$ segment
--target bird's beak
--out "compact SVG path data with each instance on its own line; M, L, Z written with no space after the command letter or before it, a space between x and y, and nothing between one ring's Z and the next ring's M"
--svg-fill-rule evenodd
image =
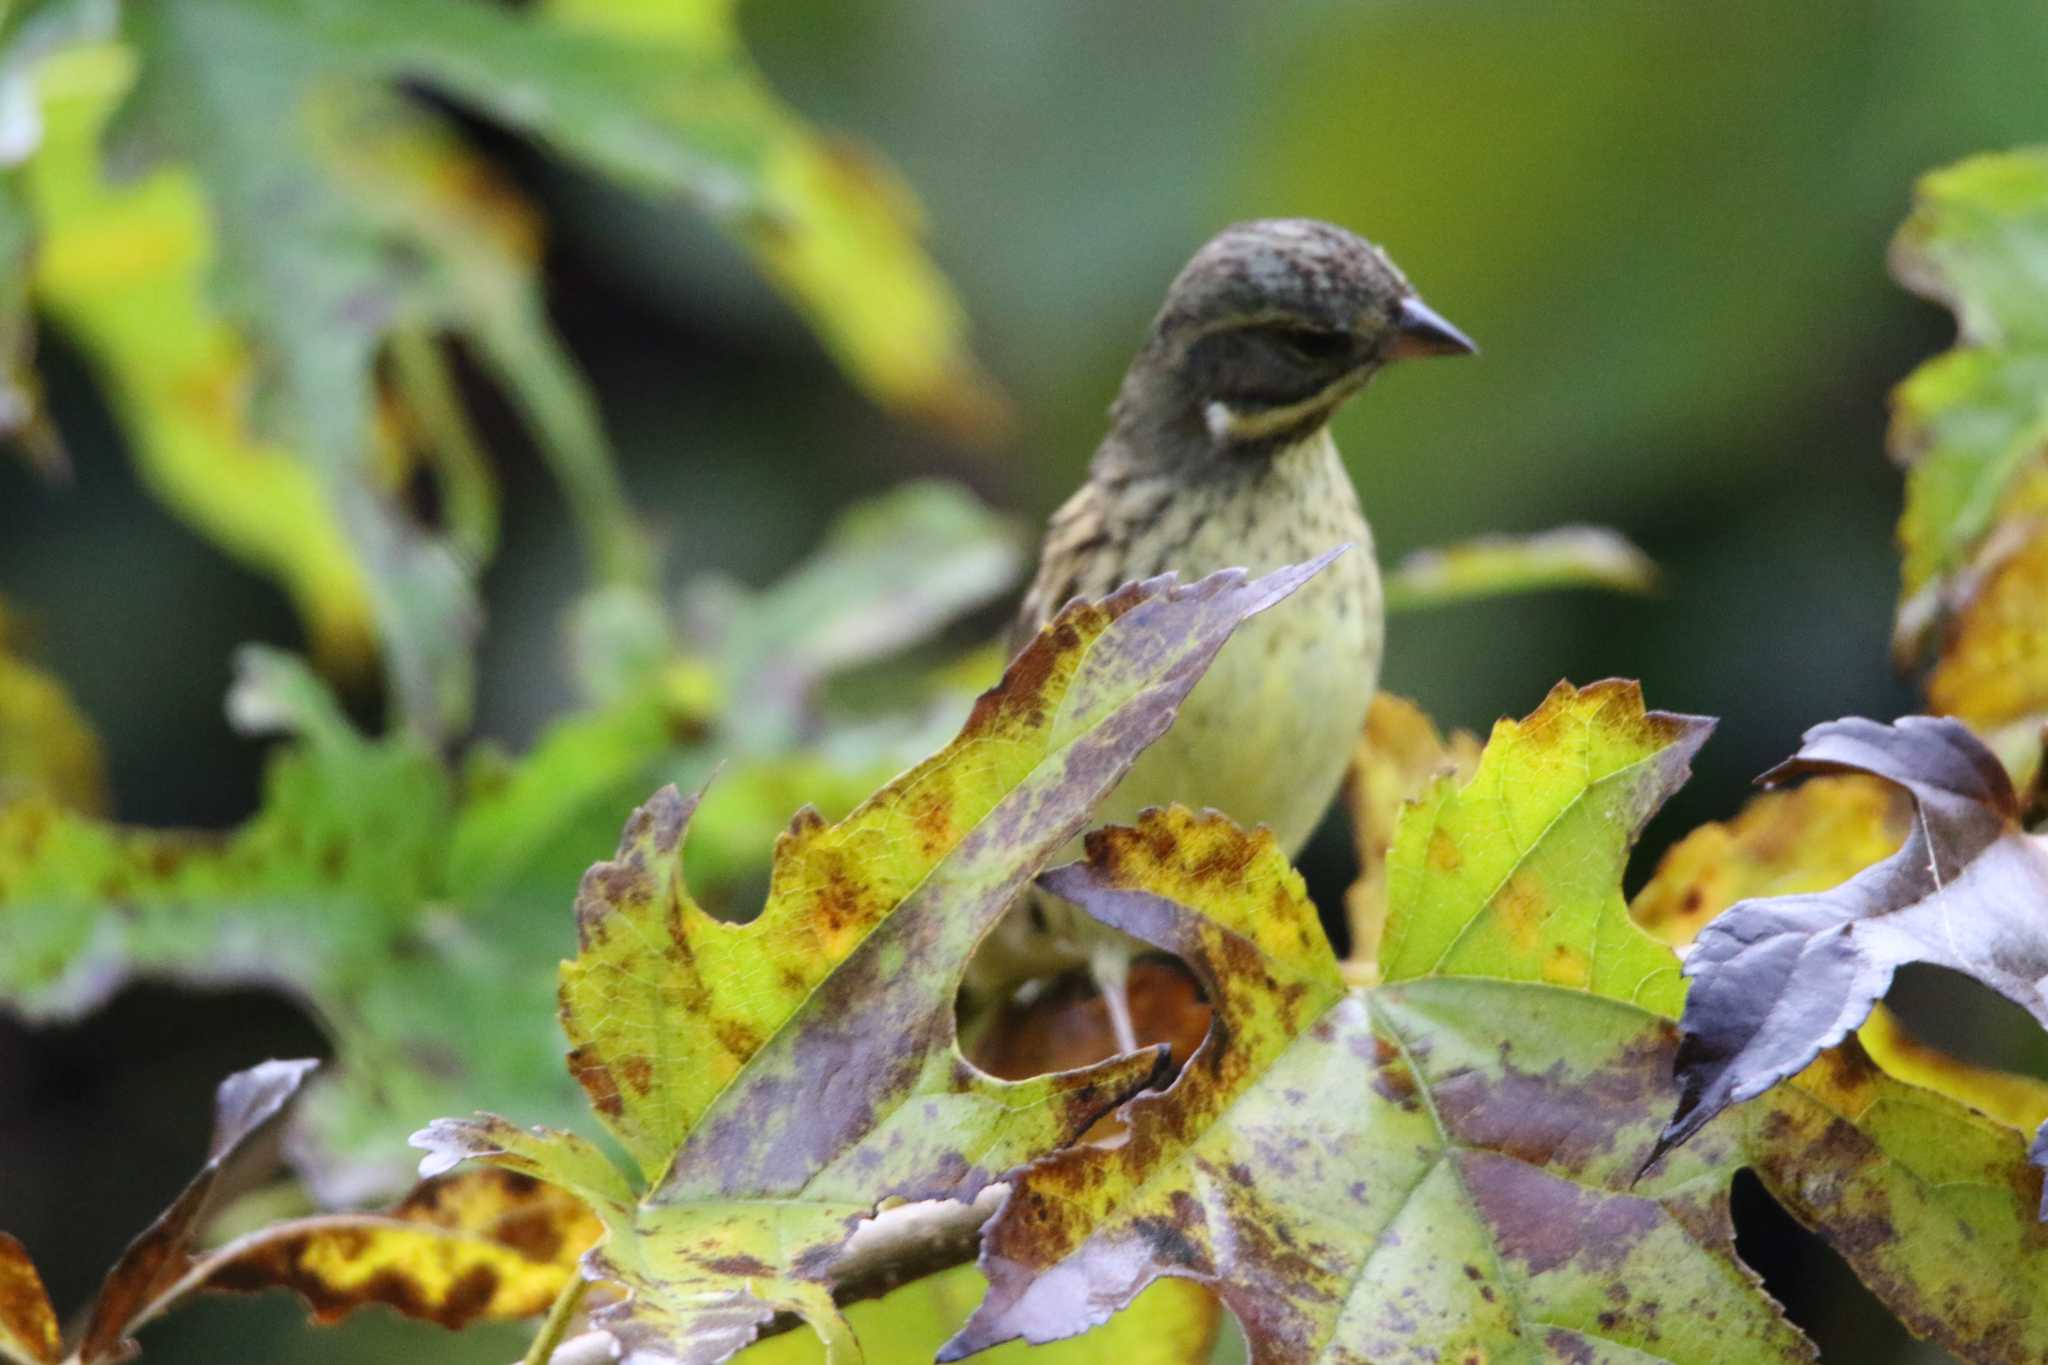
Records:
M1410 295L1400 303L1400 317L1395 336L1384 354L1388 360L1477 353L1478 348L1465 334L1417 298Z

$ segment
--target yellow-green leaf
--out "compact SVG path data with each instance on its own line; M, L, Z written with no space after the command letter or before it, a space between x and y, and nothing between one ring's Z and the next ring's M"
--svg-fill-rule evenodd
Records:
M562 971L562 1013L573 1071L646 1183L641 1200L600 1206L609 1230L586 1273L624 1285L631 1297L594 1315L622 1346L651 1360L713 1361L733 1352L777 1311L801 1315L828 1345L851 1350L851 1330L833 1306L851 1237L882 1202L961 1210L1008 1171L1071 1143L1111 1106L1153 1078L1163 1057L1150 1050L1072 1072L1005 1082L969 1066L955 1045L954 1001L969 953L1047 859L1082 829L1098 802L1156 736L1241 620L1280 601L1336 554L1252 581L1233 569L1182 587L1169 575L1069 606L1012 662L1002 682L981 697L957 739L831 826L805 811L779 840L765 909L744 925L716 921L693 902L682 882L682 849L692 803L665 789L629 822L616 859L590 870L576 907L582 950ZM497 1160L515 1139L520 1169L566 1182L577 1149L560 1135L527 1135L490 1119L440 1122L418 1138L433 1169L464 1155Z
M1675 1014L1683 994L1673 957L1632 923L1618 886L1629 848L1648 818L1689 775L1689 762L1712 728L1707 719L1646 711L1636 684L1608 681L1577 689L1561 682L1530 717L1498 721L1470 783L1442 779L1420 803L1403 812L1389 857L1390 903L1379 964L1385 982L1439 974L1497 976L1591 990Z

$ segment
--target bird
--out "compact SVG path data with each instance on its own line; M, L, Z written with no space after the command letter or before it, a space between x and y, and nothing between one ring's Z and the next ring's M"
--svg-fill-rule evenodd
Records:
M1472 340L1427 305L1382 248L1350 230L1317 220L1279 217L1231 224L1200 247L1172 282L1109 410L1109 425L1080 488L1053 513L1008 642L1014 655L1072 598L1105 596L1124 583L1174 571L1184 583L1231 566L1259 574L1350 544L1350 548L1289 599L1239 628L1183 703L1172 727L1144 752L1095 814L1096 824L1127 823L1146 807L1171 803L1218 810L1244 825L1264 824L1290 858L1308 840L1337 792L1376 690L1384 638L1383 594L1371 530L1328 425L1335 413L1386 365L1404 359L1477 353ZM978 954L968 984L998 991L1085 962L1103 993L1120 1052L1136 1046L1123 980L1140 946L1039 887L1021 896Z

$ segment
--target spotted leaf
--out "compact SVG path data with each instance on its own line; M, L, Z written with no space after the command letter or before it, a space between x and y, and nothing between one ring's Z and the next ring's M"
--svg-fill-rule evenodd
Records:
M1672 956L1633 926L1618 885L1629 847L1647 820L1689 775L1689 761L1713 727L1708 719L1646 711L1637 685L1610 680L1580 689L1562 683L1526 719L1498 721L1470 782L1443 779L1403 816L1388 861L1390 907L1379 961L1384 980L1392 982L1433 974L1480 974L1585 988L1674 1013L1682 996Z
M1116 1139L1070 1148L1024 1170L983 1242L989 1296L940 1356L949 1361L1005 1340L1054 1341L1102 1321L1162 1275L1209 1285L1239 1317L1257 1360L1414 1362L1511 1357L1537 1344L1553 1358L1679 1361L1810 1360L1811 1350L1734 1258L1724 1187L1708 1174L1725 1148L1631 1186L1669 1096L1674 1027L1630 1004L1538 984L1441 977L1348 992L1300 881L1264 831L1246 834L1219 817L1170 808L1088 838L1088 862L1046 874L1047 884L1104 921L1179 955L1206 983L1217 1022L1171 1089L1124 1105Z
M1168 575L1067 607L1011 664L1001 683L982 696L958 738L833 825L801 814L778 843L765 909L747 924L719 922L693 903L681 877L690 800L665 789L629 821L616 859L591 869L577 903L581 952L562 968L562 1018L571 1042L570 1068L637 1169L645 1190L636 1203L601 1206L609 1233L585 1268L631 1296L594 1316L636 1359L722 1360L779 1311L801 1315L840 1354L855 1348L835 1303L850 1239L882 1201L969 1203L1006 1172L1070 1143L1107 1110L1158 1075L1158 1049L1026 1081L997 1080L966 1063L955 1044L953 1003L963 967L978 941L1050 855L1083 829L1096 804L1159 733L1239 622L1279 601L1338 553L1252 581L1235 569L1183 586ZM479 1127L444 1121L422 1138L441 1152L488 1154L520 1131L487 1119ZM564 1161L564 1140L545 1136L516 1159L544 1179Z

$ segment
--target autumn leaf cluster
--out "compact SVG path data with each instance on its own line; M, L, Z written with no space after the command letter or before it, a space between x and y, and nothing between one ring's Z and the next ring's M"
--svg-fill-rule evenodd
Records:
M1097 830L1093 812L1249 616L1280 610L1330 555L1269 574L1147 579L1069 606L1012 660L947 654L932 634L1010 587L1022 563L1015 529L951 486L908 486L848 513L808 561L762 591L698 584L682 613L626 503L592 402L538 302L538 216L464 141L434 94L636 191L682 199L734 239L876 401L953 433L993 430L1002 404L967 352L959 307L917 242L915 205L883 164L798 120L752 68L725 5L406 6L390 0L194 0L128 7L53 0L6 11L0 80L39 114L36 142L0 172L4 397L17 445L45 469L65 459L37 396L34 318L58 320L102 380L153 492L198 531L288 589L316 657L246 650L227 705L241 731L277 741L259 812L224 836L139 828L107 818L101 756L86 720L0 621L0 1002L32 1021L78 1017L135 977L270 984L301 1000L332 1038L333 1063L271 1061L224 1081L204 1167L122 1254L67 1334L23 1246L0 1234L0 1357L32 1365L122 1359L138 1330L201 1291L295 1290L322 1322L375 1303L446 1326L539 1318L536 1360L573 1338L633 1362L945 1360L1038 1347L1033 1360L1207 1361L1233 1322L1255 1361L1805 1361L1815 1350L1736 1255L1728 1190L1742 1169L1837 1252L1908 1329L1973 1362L2048 1360L2048 1236L2039 1220L2048 1087L1950 1060L1910 1039L1878 1002L1899 965L1930 961L1970 975L2048 1021L2048 848L2035 833L2048 688L2040 513L2048 401L2048 155L1987 155L1929 175L1894 253L1901 280L1955 307L1962 341L1898 389L1892 448L1908 469L1899 649L1932 656L1927 717L1823 722L1772 780L1806 779L1678 840L1632 900L1622 892L1632 848L1710 735L1712 721L1649 709L1634 683L1562 684L1480 742L1393 696L1377 700L1345 796L1361 869L1342 906L1319 908L1268 834L1173 805ZM477 576L495 550L497 491L450 375L453 345L473 353L534 430L584 540L588 582L570 623L584 696L523 755L462 744L471 700ZM1071 979L961 1009L960 984L981 938L1035 884L1157 950L1132 977L1142 1049L1117 1052L1100 1001ZM1611 532L1576 529L1423 553L1392 576L1397 608L1533 586L1642 586L1648 562ZM351 724L320 673L377 662L392 709L384 734ZM322 1212L250 1227L232 1217L285 1161ZM886 659L888 696L841 684ZM405 490L425 478L441 514L426 518ZM1048 865L1086 831L1084 859Z

